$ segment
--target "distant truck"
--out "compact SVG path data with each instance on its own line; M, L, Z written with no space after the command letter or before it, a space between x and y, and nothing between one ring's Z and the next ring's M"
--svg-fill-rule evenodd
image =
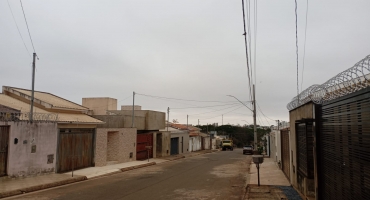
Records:
M233 151L233 141L231 140L223 140L222 139L221 144L222 151L224 151L228 149L231 149L229 150Z

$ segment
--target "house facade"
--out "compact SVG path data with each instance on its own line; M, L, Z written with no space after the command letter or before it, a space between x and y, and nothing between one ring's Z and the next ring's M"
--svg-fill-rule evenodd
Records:
M0 159L0 176L21 177L54 172L65 172L73 169L77 169L94 166L95 133L97 125L103 122L87 115L89 112L88 108L82 106L62 98L49 93L37 91L34 92L34 111L32 116L29 111L31 96L31 91L24 89L6 86L3 86L0 96L0 148L2 149Z
M141 110L141 106L135 105L133 113L129 106L121 106L121 110L117 110L117 100L112 98L104 97L95 97L93 98L83 98L83 105L90 109L94 117L104 122L104 123L97 126L97 147L99 142L103 147L97 149L96 153L98 157L98 166L103 166L109 163L119 163L134 160L142 160L170 155L171 141L171 137L169 132L159 130L164 129L165 117L165 113L156 111L146 110Z
M368 175L370 174L370 160L366 158L370 156L370 63L370 56L367 56L352 67L340 73L336 76L321 85L314 85L303 91L288 104L290 123L289 139L290 147L290 181L293 187L307 198L324 199L367 199L370 194L370 179Z

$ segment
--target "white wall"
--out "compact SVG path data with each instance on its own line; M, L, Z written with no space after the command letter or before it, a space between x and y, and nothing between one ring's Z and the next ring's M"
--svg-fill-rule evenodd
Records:
M0 125L10 125L9 142L9 147L7 169L8 176L13 177L21 177L53 172L55 171L57 140L57 123L40 123L36 122L32 123L22 122L0 122ZM54 155L53 163L48 163L48 155ZM36 147L35 153L31 153L31 149L34 144ZM18 143L14 144L15 139L18 139Z
M197 151L201 150L201 136L192 136L194 137L189 137L189 152Z

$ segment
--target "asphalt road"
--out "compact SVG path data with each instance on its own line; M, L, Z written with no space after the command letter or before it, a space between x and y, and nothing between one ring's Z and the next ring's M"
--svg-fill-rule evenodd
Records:
M251 157L250 155L243 155L241 149L234 149L234 151L223 151L177 160L156 165L96 179L89 180L77 183L14 197L9 199L30 199L47 200L51 199L66 200L75 200L86 199L90 200L111 199L136 200L161 200L165 199L184 200L188 200L199 199L204 200L231 199L243 199L245 183Z

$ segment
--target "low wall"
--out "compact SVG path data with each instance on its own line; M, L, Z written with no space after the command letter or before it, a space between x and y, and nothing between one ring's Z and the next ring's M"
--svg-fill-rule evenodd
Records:
M24 122L0 122L0 125L10 125L7 171L8 176L13 177L21 177L32 176L46 173L50 173L55 171L57 140L57 123L36 122L32 123Z

